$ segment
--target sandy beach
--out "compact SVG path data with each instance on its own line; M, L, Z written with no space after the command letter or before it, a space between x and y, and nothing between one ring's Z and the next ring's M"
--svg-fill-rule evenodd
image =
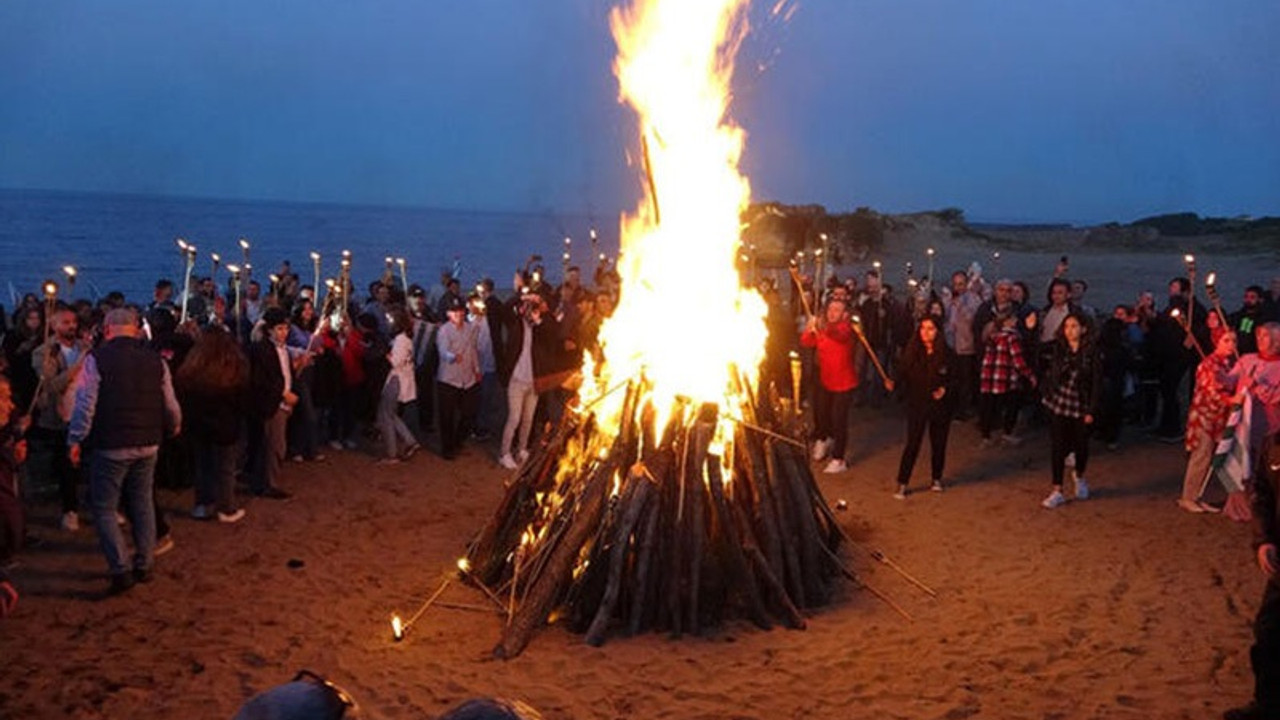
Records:
M889 496L903 431L898 412L855 411L850 472L818 476L829 501L848 500L841 522L866 548L878 548L939 592L932 599L852 547L848 557L867 582L894 599L915 619L908 621L867 592L847 589L836 603L811 616L807 631L761 630L736 622L703 637L614 636L599 650L559 626L544 628L521 658L505 662L489 659L504 619L490 612L434 606L401 644L391 641L390 613L409 613L435 589L500 498L504 473L478 444L453 464L423 452L406 465L377 469L366 454L334 453L323 463L288 465L283 485L297 494L290 502L252 501L247 519L232 527L189 520L190 493L160 492L170 514L178 547L158 560L156 581L106 600L104 564L91 531L64 534L55 529L55 506L40 505L31 520L44 545L26 553L14 576L24 593L20 608L0 629L5 680L0 685L0 718L229 718L248 697L309 667L349 690L372 718L431 718L472 696L496 695L522 700L552 718L1204 718L1247 700L1251 687L1247 650L1262 579L1250 561L1249 529L1216 516L1190 516L1174 506L1183 463L1182 449L1127 437L1118 451L1098 450L1089 476L1095 497L1049 512L1038 505L1049 484L1047 438L1040 430L1015 450L980 450L974 426L954 424L946 493L917 492L901 503ZM443 600L480 607L487 603L480 591L453 585ZM917 467L916 486L923 489L927 470Z

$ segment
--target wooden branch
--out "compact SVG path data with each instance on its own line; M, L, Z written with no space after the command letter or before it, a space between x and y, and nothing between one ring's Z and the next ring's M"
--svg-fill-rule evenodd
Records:
M505 629L501 640L492 653L502 659L515 658L526 646L533 632L545 622L566 580L571 574L582 544L598 527L615 466L611 457L593 470L584 486L573 522L549 559L545 568L528 591L510 626Z

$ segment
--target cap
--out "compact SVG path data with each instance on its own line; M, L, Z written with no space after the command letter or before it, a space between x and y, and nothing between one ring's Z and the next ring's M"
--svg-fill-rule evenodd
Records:
M447 313L447 311L460 310L465 311L467 308L466 302L460 297L456 295L450 295L445 298L444 308Z

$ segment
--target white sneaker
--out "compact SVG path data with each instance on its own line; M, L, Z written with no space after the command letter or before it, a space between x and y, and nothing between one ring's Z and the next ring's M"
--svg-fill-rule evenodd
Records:
M1078 500L1086 500L1089 496L1089 488L1085 478L1074 473L1073 474L1075 482L1075 490L1074 497Z
M80 523L77 513L73 512L69 512L63 513L60 519L59 525L62 530L70 532L77 532L80 528Z
M893 498L899 500L905 500L907 496L907 485L898 485L896 490L893 495Z
M822 471L827 474L836 474L846 472L848 468L845 462L840 459L831 459Z
M1069 468L1074 468L1076 464L1076 457L1074 452L1067 455L1064 459L1064 467Z
M217 518L220 523L232 524L237 522L244 518L247 513L243 507L237 509L230 513L224 513L219 511L217 514Z
M937 492L939 493L944 491L944 486L942 480L939 479L932 482L930 489L933 492Z
M1055 489L1041 503L1044 508L1049 509L1053 509L1061 506L1067 502L1066 498L1060 490Z
M530 452L526 449L522 449L517 453L516 457L516 461L521 464L525 463L530 457Z
M825 459L833 441L825 439L821 439L814 442L811 456L813 461L817 462Z
M499 464L504 468L511 470L515 470L519 469L519 465L509 453L504 453L499 460Z

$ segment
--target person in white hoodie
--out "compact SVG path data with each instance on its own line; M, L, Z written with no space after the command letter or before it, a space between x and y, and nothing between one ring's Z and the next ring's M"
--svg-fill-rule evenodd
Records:
M413 322L404 308L397 306L390 309L392 341L388 358L390 369L382 391L377 413L377 421L385 451L384 456L378 463L393 464L409 458L421 447L401 417L401 409L405 404L416 401L417 395L415 373L413 335L415 330Z

